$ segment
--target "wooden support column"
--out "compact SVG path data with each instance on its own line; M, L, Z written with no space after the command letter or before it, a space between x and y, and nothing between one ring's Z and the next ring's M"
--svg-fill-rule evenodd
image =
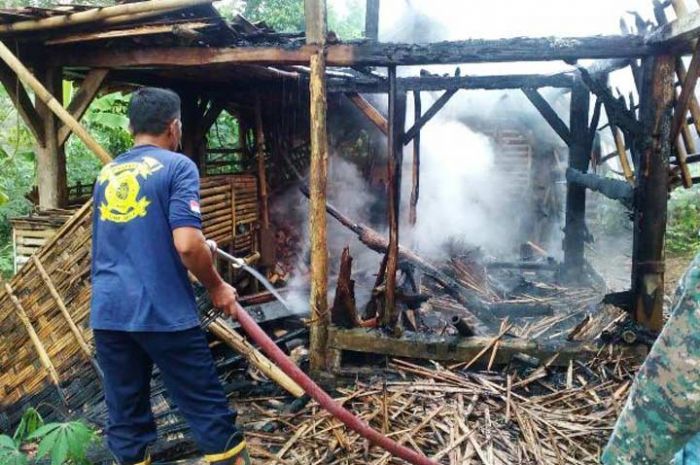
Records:
M564 255L565 279L574 281L583 275L584 261L586 191L584 187L571 183L567 185L565 232L563 247ZM570 114L570 124L569 167L584 173L588 171L590 155L587 142L590 93L580 79L576 79L572 91Z
M258 173L258 179L259 193L261 208L261 221L263 230L269 230L270 224L268 200L268 193L266 169L266 164L265 137L263 125L261 100L257 95L255 112L256 124L256 153Z
M37 144L36 162L37 182L39 197L39 207L43 209L60 208L67 206L67 183L66 162L64 144L59 143L58 132L60 128L60 123L57 117L43 101L37 99L36 110L42 122L44 133L44 144ZM39 64L35 69L35 73L38 79L57 102L62 103L62 70L58 67L46 68Z
M409 221L411 225L415 225L417 221L417 205L419 197L420 179L420 131L418 131L413 140L413 153L412 176L412 188L410 202ZM420 91L413 91L414 103L414 121L418 121L420 119L422 110Z
M200 160L198 151L196 145L197 129L203 113L198 104L198 98L196 94L187 90L178 92L181 99L182 143L182 153L186 155L195 162L202 172L204 168L203 164L204 160Z
M380 8L380 0L367 0L366 3L365 28L365 37L370 40L377 41L378 39L379 14Z
M396 67L392 66L388 69L389 89L388 114L389 128L387 166L387 180L389 240L387 255L386 277L385 281L386 289L384 312L382 316L382 326L391 329L396 329L399 317L395 296L396 288L396 275L398 267L399 249L399 223L401 180L401 173L403 158L403 145L402 141L404 136L406 93L399 95L396 83Z
M645 59L643 63L644 73L641 100L641 119L645 129L646 137L640 149L639 169L636 180L633 250L632 287L635 320L646 327L657 332L663 325L664 267L664 242L667 217L668 177L671 123L671 113L673 105L674 89L673 82L674 58L668 54Z
M326 368L328 327L330 321L327 296L328 284L328 262L327 225L325 209L326 199L327 167L328 161L326 80L325 73L326 68L325 43L327 25L325 0L305 0L306 34L307 44L316 46L310 57L310 141L311 147L309 185L310 197L309 214L311 278L310 304L311 312L310 343L310 367L313 372Z

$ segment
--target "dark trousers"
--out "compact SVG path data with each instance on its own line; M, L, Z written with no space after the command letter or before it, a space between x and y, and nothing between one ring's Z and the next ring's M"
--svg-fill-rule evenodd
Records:
M148 446L156 441L156 428L150 404L150 384L154 362L159 367L162 379L171 399L189 424L194 439L204 454L220 454L238 445L244 439L235 427L236 412L231 410L215 370L211 353L202 330L198 328L174 332L131 332L94 330L94 337L98 360L105 376L104 388L109 420L106 431L109 448L122 465L136 464L146 460Z

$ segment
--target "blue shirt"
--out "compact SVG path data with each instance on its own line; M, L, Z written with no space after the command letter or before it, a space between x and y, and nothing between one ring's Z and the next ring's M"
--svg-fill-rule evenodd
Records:
M194 295L186 270L174 245L172 230L181 227L201 228L201 217L199 203L199 177L196 165L185 156L150 145L136 147L119 156L101 169L93 194L92 274L91 327L95 329L130 331L177 331L192 328L199 324Z

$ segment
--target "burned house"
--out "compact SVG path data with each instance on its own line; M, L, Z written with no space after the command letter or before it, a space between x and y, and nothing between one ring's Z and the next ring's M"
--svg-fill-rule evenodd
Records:
M100 9L78 6L0 10L0 79L37 143L38 215L14 220L18 273L0 289L0 427L10 430L26 406L51 404L82 415L99 427L104 421L99 371L93 358L89 328L91 203L65 214L81 191L67 184L64 142L78 136L105 164L112 158L78 122L96 95L154 85L173 89L182 97L183 152L200 166L204 234L264 273L292 305L282 305L244 273L221 264L222 273L242 290L242 303L269 331L282 330L276 341L291 352L309 337L308 360L312 372L357 373L380 358L395 372L420 379L412 395L401 391L402 379L376 392L376 379L355 393L338 391L370 421L416 433L414 448L429 451L437 461L459 454L491 454L486 464L528 459L546 463L594 463L601 438L629 387L633 360L663 324L664 238L668 192L695 183L688 164L697 159L694 143L700 114L694 91L700 61L693 42L700 32L700 13L673 1L678 19L667 21L672 5L657 4L654 28L615 36L448 41L428 44L378 42L378 0L367 0L366 39L347 43L327 34L322 0L308 0L306 34L279 33L241 17L226 21L207 0L164 0L127 3ZM423 215L456 206L425 203L427 166L420 137L455 95L477 89L508 90L522 94L542 120L537 126L515 118L463 118L458 124L475 145L494 154L487 166L501 177L492 197L503 196L504 212L528 212L500 219L510 244L500 257L457 242L433 256L415 234ZM202 296L200 304L226 390L233 397L302 397L302 388L237 332L237 324L215 317ZM629 209L633 230L630 290L608 295L586 257L588 193L591 189L621 202ZM343 455L359 461L359 441L307 410L289 419L296 405L282 407L253 433L280 463L292 445L282 438L305 441L300 464ZM469 75L400 75L401 67L446 64L557 60L575 64L575 69L555 74ZM169 458L193 451L186 429L156 376L152 392L163 439L158 449ZM445 413L429 384L454 395L448 403L466 420L476 408L492 430L504 429L476 445L466 426L433 426L430 433L419 415L435 420ZM606 76L622 68L633 70L639 107L612 94ZM362 183L347 186L361 202L351 209L345 196L334 203L334 181L351 171ZM213 126L223 113L236 120L237 134L225 134L225 143L209 144ZM593 170L610 156L619 159L623 179L604 178ZM554 109L543 89L558 89L568 107L568 118ZM610 132L616 151L602 154L597 134ZM62 102L61 80L80 86L70 102ZM303 225L285 218L293 206L305 205ZM497 375L491 368L519 364L519 372ZM407 407L413 397L424 399L420 415ZM556 417L557 409L581 409L585 414ZM433 368L396 358L434 360ZM465 195L464 204L478 205L482 198ZM384 464L389 458L374 450L371 457ZM576 65L581 59L596 59L594 66ZM475 211L493 215L492 203ZM476 367L488 367L487 375L470 373ZM252 366L254 379L239 379ZM681 57L693 53L687 70ZM529 394L544 402L533 408ZM359 263L365 251L374 258ZM599 441L582 444L590 434Z

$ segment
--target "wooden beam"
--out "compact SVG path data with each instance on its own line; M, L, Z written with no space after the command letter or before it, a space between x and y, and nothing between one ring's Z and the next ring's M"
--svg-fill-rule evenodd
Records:
M310 265L310 306L311 314L309 358L311 371L318 371L327 367L327 337L330 320L327 297L328 289L328 260L327 223L325 210L326 198L328 156L326 79L326 56L323 49L326 37L326 0L305 0L306 26L306 40L308 44L315 44L310 59L310 143L311 149L309 175L309 197Z
M127 18L133 15L141 15L145 13L159 14L165 10L180 9L205 4L210 4L214 0L150 0L141 2L130 3L108 7L95 8L66 15L58 15L40 19L14 22L9 24L0 25L0 34L6 34L37 31L74 26L98 22L108 19L122 16Z
M195 144L197 144L203 140L207 134L209 130L213 125L224 109L224 104L219 100L214 100L198 122L195 131Z
M635 207L633 241L632 288L635 321L652 330L660 331L663 325L664 273L664 243L667 217L668 177L670 145L670 110L673 104L674 89L673 84L674 57L669 54L643 60L644 78L642 89L640 114L650 141L641 149L635 194Z
M380 331L362 328L344 329L332 327L329 332L329 345L332 349L410 358L450 362L459 362L472 361L480 352L485 354L482 359L477 361L478 365L489 363L489 354L484 353L484 349L493 346L494 337L471 337L430 335L410 333L399 338L392 337ZM572 361L583 361L597 357L601 350L593 344L574 342L557 343L538 340L518 338L506 338L499 341L498 350L494 351L494 363L499 365L510 363L516 354L525 354L543 360L548 360L556 356L551 366L567 366ZM635 355L643 357L634 347L624 351L629 355Z
M567 145L571 145L571 134L569 129L552 108L536 89L523 88L522 91L550 126Z
M37 99L36 107L44 129L44 144L36 146L36 169L37 187L39 195L39 207L44 209L65 208L68 200L67 185L67 171L64 145L58 143L58 130L60 122L55 115L42 99ZM35 71L48 93L56 104L62 106L63 89L62 84L62 73L60 68L47 68L37 65Z
M389 130L388 127L388 123L385 117L365 99L360 94L353 92L349 92L345 94L356 107L385 135L388 135Z
M567 187L564 247L564 265L566 278L572 281L580 280L583 275L585 261L584 257L585 229L586 191L584 187L568 182ZM569 167L584 173L588 171L591 153L587 153L588 145L587 137L590 93L579 79L572 89L570 113L570 122L571 142L569 146Z
M364 37L370 40L377 41L378 39L379 22L380 4L380 0L366 0L365 21Z
M112 159L108 152L102 148L82 126L65 109L60 102L56 100L49 90L44 87L6 46L4 43L0 42L0 58L17 74L21 81L27 84L35 93L37 100L43 102L60 119L72 129L73 131L98 158L105 164L111 161Z
M415 225L417 221L417 204L419 199L420 185L420 145L421 143L420 130L413 139L413 152L412 175L412 187L410 200L409 221L410 225ZM420 119L422 111L422 105L420 91L413 91L414 103L414 121L418 121Z
M453 95L455 95L458 89L446 91L437 99L419 120L415 121L413 126L403 135L403 145L408 145L415 136L419 133L423 126L429 122L448 102Z
M5 63L0 62L0 80L5 88L18 113L40 146L45 145L45 138L43 122L36 110L32 101L18 77Z
M549 87L558 88L569 88L573 85L574 75L566 72L561 74L547 75L530 74L524 75L496 75L474 76L426 76L397 78L397 88L400 92L419 91L433 91L467 89L476 89L493 90ZM358 78L350 80L335 78L330 78L328 82L328 92L337 92L380 93L388 93L388 84L386 80L374 80L366 78Z
M88 74L87 74L78 91L73 97L66 110L72 115L75 120L79 121L82 117L97 94L101 86L110 71L104 68L92 69ZM63 145L71 133L70 127L64 124L58 131L58 141L59 145Z
M350 66L361 65L374 66L446 64L521 61L544 61L615 58L629 58L647 56L657 53L657 48L645 43L641 36L594 36L590 37L541 38L477 39L422 44L408 43L376 43L370 42L327 45L326 62L328 66ZM226 48L180 47L155 47L123 50L106 50L102 49L77 53L57 52L50 55L47 60L68 67L201 66L230 63L243 63L275 65L306 65L317 45L305 45L297 48L269 47L230 47Z
M382 326L391 330L397 330L399 314L396 304L396 276L398 268L399 250L399 232L401 177L401 173L403 157L403 147L402 140L405 121L405 94L402 96L398 95L396 87L396 67L390 67L388 71L390 88L388 104L388 119L390 124L389 129L387 149L387 194L388 198L387 207L387 221L389 228L389 242L388 246L385 285L386 289L384 310L382 315Z
M670 136L672 141L677 139L680 133L681 127L686 121L686 117L691 99L695 94L696 85L700 71L700 41L698 41L695 48L685 79L682 84L682 89L674 110L674 116L671 128L671 132Z
M673 43L687 42L691 40L696 39L700 36L700 10L696 10L671 22L660 26L646 35L645 42L650 45L657 45Z

